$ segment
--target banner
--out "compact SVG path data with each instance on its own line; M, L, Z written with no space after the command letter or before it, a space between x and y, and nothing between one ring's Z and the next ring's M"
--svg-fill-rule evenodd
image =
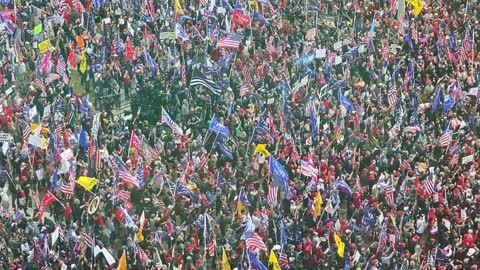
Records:
M11 134L5 133L0 133L0 143L11 143L13 142L13 138Z
M175 40L177 37L175 33L176 32L163 32L161 33L160 33L158 37L159 37L160 40L170 39L171 40Z
M46 40L42 42L38 45L39 51L42 54L48 51L52 46L49 39Z
M235 23L244 27L245 27L249 26L251 18L239 12L235 11L233 13L233 19L234 23Z
M92 132L91 134L94 140L95 138L96 140L98 132L100 125L100 115L99 113L95 115L94 114L92 126Z

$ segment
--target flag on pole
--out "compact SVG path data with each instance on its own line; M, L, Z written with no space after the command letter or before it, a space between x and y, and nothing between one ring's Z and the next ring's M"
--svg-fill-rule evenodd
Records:
M230 132L227 127L220 122L216 117L214 117L211 122L208 129L210 131L215 132L224 137L224 138L228 138L230 136Z
M76 183L83 187L87 190L89 191L93 189L93 187L99 183L99 181L98 179L84 176L80 176Z
M322 195L321 195L320 191L317 191L317 193L314 204L314 214L315 218L319 217L321 214L321 207L323 203Z
M269 157L270 155L270 154L266 148L266 144L258 144L255 149L255 152L253 153L258 153L256 152L263 154L265 157Z
M179 16L184 16L184 12L179 0L175 0L175 7L176 15Z
M337 254L341 257L343 258L344 256L345 244L341 239L335 232L334 234L334 239L337 246Z
M140 153L141 149L141 142L140 140L133 130L132 130L131 134L130 143L130 148L134 148L137 152L138 153Z
M117 270L127 270L127 259L126 250L124 249L118 265Z
M181 127L171 119L171 118L167 112L163 107L162 109L162 123L164 123L171 127L174 133L175 134L179 135L183 135L183 131Z
M271 264L273 268L273 270L281 270L281 268L277 259L275 252L272 250L270 251L269 260L269 264Z
M38 221L41 221L43 214L47 207L51 205L53 202L58 201L60 201L49 191L47 191L44 196L40 205L39 210L37 217Z
M223 246L222 251L222 259L223 269L226 270L231 270L231 268L227 254L225 249Z
M395 205L394 204L394 189L392 185L389 185L386 190L385 192L387 203L391 206Z
M82 74L84 74L87 68L87 60L85 54L85 52L82 52L81 55L79 70Z

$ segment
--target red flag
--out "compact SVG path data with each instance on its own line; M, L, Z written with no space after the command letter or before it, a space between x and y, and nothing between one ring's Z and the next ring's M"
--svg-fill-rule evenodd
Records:
M128 42L126 44L126 59L129 61L133 61L135 58L135 48L130 44L132 43Z
M77 63L75 53L75 46L73 42L72 42L70 46L70 51L68 57L68 59L71 65L76 68L77 67Z
M37 218L39 222L42 218L43 214L47 207L51 205L54 202L59 200L49 191L47 191L47 192L44 196L39 208L38 216L37 217Z
M141 151L141 142L137 135L136 135L134 131L132 131L131 135L130 144L130 148L132 148L136 149L138 153Z
M250 20L251 20L249 16L243 14L237 11L234 11L233 14L233 19L234 23L235 23L244 27L246 27L250 24Z

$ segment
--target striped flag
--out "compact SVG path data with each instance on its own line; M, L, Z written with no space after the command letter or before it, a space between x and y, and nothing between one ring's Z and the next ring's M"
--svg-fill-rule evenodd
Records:
M274 186L270 185L269 188L268 192L267 201L270 205L275 205L277 203L278 193L278 186Z
M341 140L342 136L342 134L341 129L339 124L337 124L335 125L334 134L334 140L339 141Z
M69 183L67 184L62 184L60 188L61 192L64 194L67 199L70 199L74 194L75 183L76 177L76 166L73 162L73 164L71 164L69 175Z
M457 165L459 160L459 154L457 153L458 154L454 154L451 159L449 163L452 166Z
M113 194L114 197L118 197L121 200L125 202L130 202L130 197L131 193L130 191L122 190L116 190Z
M215 239L211 241L208 245L208 253L210 257L213 257L215 255L216 245L216 241Z
M178 135L183 135L183 131L179 125L173 121L167 112L163 107L162 109L162 123L164 123L171 127L174 133Z
M54 73L50 73L50 75L49 73L45 79L45 84L47 84L47 85L54 81L59 79L61 78L59 74Z
M88 246L86 247L92 248L93 239L91 234L84 228L82 228L81 231L81 236L83 237L84 243Z
M387 203L391 206L395 205L394 204L394 189L392 185L388 186L385 192Z
M194 71L190 82L190 86L194 86L199 85L203 86L208 89L214 94L219 96L222 92L222 87L212 80L209 79L204 76L201 72L197 70L195 71Z
M392 85L387 95L388 102L390 106L394 106L397 102L397 91L396 87Z
M131 184L137 188L140 188L140 185L135 176L134 176L129 172L124 163L118 156L114 155L113 154L112 158L118 170L118 175L121 180L128 184Z
M250 216L248 214L245 229L241 237L242 240L245 240L247 250L254 251L255 249L259 249L262 250L266 252L267 248L263 240L255 231L255 225L252 220Z
M242 70L243 80L243 82L247 84L251 84L252 83L251 68L249 63L247 62L244 66Z
M422 131L421 127L418 125L414 125L406 127L403 131L405 133L414 133L414 134L418 131Z
M289 268L289 261L287 255L285 253L281 252L279 255L279 260L278 258L279 264L282 267Z
M57 62L56 71L61 77L64 83L68 84L69 79L65 71L66 71L66 65L63 56L60 56Z
M254 89L252 85L251 84L243 83L242 84L240 88L240 95L241 97L248 96L252 94Z
M435 185L432 177L428 177L423 183L425 190L429 195L433 194L435 191Z
M237 49L239 48L241 40L242 40L242 36L241 36L237 34L233 33L221 39L217 42L217 46L218 48Z
M28 139L32 131L30 125L27 124L25 128L24 127L23 136L23 140L24 142L28 142Z
M267 53L273 56L277 54L277 52L273 45L273 40L272 37L266 45L266 49Z
M37 89L42 91L43 93L45 90L45 86L41 80L37 79L35 79L33 83L33 86L37 88Z
M452 137L452 131L450 130L448 130L444 132L439 139L440 144L442 147L450 145L450 142L451 144L453 138Z
M141 247L137 244L136 243L135 252L136 254L139 259L146 265L149 263L150 259L149 260L148 256Z

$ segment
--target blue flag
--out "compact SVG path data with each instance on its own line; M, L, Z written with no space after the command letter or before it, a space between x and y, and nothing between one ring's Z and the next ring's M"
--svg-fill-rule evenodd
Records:
M362 228L368 230L369 228L373 228L375 224L375 218L370 208L365 208L363 215L362 222Z
M442 114L443 114L449 111L455 104L455 100L450 94L446 94L444 98L443 105Z
M271 169L273 179L271 184L272 186L283 187L287 186L288 181L289 177L287 172L281 163L275 158L271 154L270 159L270 171Z
M227 146L224 138L223 137L219 137L215 143L217 147L218 150L220 150L220 152L224 154L224 156L233 161L234 159L233 153L231 149Z
M145 186L144 177L144 167L143 163L141 163L138 165L136 177L138 182L142 188Z
M313 138L313 139L316 143L318 140L318 134L317 121L314 112L313 107L310 111L310 118L309 116L310 124L310 128Z
M79 133L79 138L78 140L80 144L84 147L84 150L87 150L89 146L89 140L87 132L81 128L80 132Z
M439 104L440 104L442 94L440 86L437 86L437 89L435 93L434 100L432 104L432 112L436 112L437 109Z
M352 101L351 101L343 95L343 94L339 89L338 96L339 100L342 106L348 111L352 111L354 110Z
M288 234L284 219L282 218L280 222L280 240L282 248L282 252L284 252L285 251L288 244Z
M89 95L87 93L84 97L80 110L81 113L84 113L89 111L90 107L89 99Z
M228 128L226 127L221 123L219 121L216 117L214 117L211 122L209 126L208 130L212 132L218 133L218 135L223 136L221 137L227 138L230 136L230 132Z
M217 63L222 67L227 69L230 68L230 67L234 60L236 56L236 52L232 52L228 54Z
M342 192L348 193L349 196L352 196L352 192L353 193L351 189L348 185L344 179L342 179L336 183L336 189Z
M247 251L248 255L248 259L250 263L250 266L256 269L261 270L268 270L268 269L259 259L256 255L249 251ZM240 267L239 269L241 269Z

